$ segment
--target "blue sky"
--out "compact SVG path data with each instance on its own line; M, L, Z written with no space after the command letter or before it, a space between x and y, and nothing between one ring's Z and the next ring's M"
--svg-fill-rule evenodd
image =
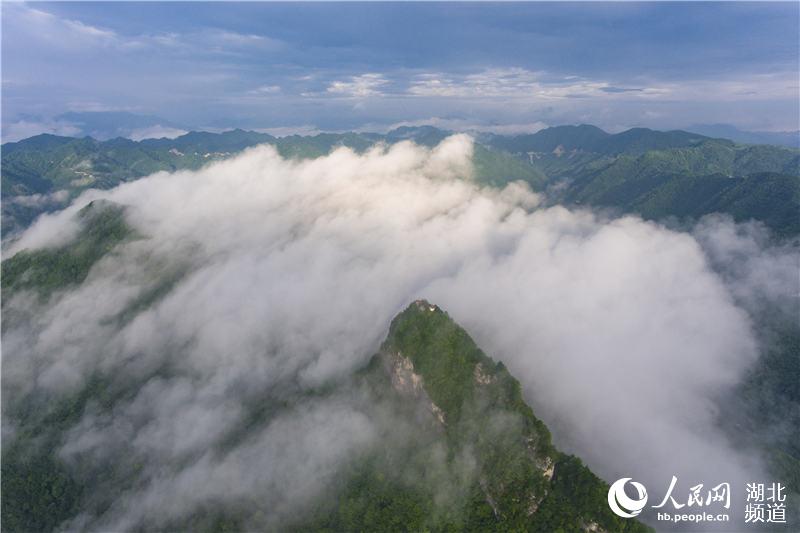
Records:
M589 3L468 4L460 3L304 3L2 3L2 120L4 141L44 131L76 135L87 112L124 112L155 117L132 122L133 136L195 128L216 129L239 127L283 133L352 129L382 130L394 125L430 123L454 129L474 128L502 132L532 131L547 125L589 122L613 131L630 127L679 128L698 123L728 123L749 130L798 130L798 3Z

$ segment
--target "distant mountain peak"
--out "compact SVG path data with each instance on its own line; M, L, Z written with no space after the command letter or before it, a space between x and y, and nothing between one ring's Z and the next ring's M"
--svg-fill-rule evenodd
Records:
M717 124L696 124L686 128L690 131L713 137L729 139L739 143L752 144L769 144L800 148L800 131L782 131L778 132L762 131L746 131L729 124L715 123Z

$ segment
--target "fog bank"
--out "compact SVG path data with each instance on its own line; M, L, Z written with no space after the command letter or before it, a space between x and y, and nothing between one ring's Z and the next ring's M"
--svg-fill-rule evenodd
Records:
M11 396L68 394L99 373L146 384L107 414L91 407L70 431L59 452L66 461L101 462L117 452L142 462L135 487L101 516L82 516L72 525L120 530L153 519L174 520L204 502L259 496L279 507L313 492L346 456L378 438L380 432L361 400L304 401L222 455L208 451L242 424L244 408L266 393L278 399L343 379L365 363L378 348L392 317L414 299L427 298L450 313L492 358L502 360L516 376L535 412L553 429L556 445L579 455L608 482L624 476L643 482L659 500L674 473L683 487L727 481L739 486L761 472L753 454L733 448L715 426L716 400L734 386L757 357L758 345L742 302L752 294L784 290L770 280L789 274L793 258L759 262L760 244L740 251L744 258L754 258L738 290L711 268L711 258L723 257L726 220L707 219L695 235L675 232L631 216L610 220L586 210L538 208L540 197L518 182L499 190L483 187L471 180L472 139L457 134L430 150L405 142L357 154L344 147L316 160L284 160L268 145L194 172L159 173L106 191L88 191L62 212L41 217L9 250L60 245L79 230L72 217L90 200L102 198L127 206L127 220L138 234L99 262L81 286L65 291L44 307L22 293L6 304L33 315L4 333L4 385ZM139 310L135 305L155 290L160 296Z

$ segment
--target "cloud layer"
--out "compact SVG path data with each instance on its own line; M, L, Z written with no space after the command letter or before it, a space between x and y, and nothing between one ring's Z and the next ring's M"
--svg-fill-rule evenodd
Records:
M715 425L716 399L733 387L758 354L748 315L739 307L725 282L711 268L705 249L718 241L710 220L701 240L631 216L609 220L585 210L538 208L540 198L518 182L498 191L471 182L472 139L457 134L430 151L406 142L357 154L344 148L312 161L283 160L271 146L260 146L196 172L159 173L103 192L89 191L61 213L43 216L11 250L62 244L76 229L67 222L91 199L103 198L128 206L127 217L140 237L122 245L95 266L85 283L41 307L23 293L7 303L12 310L30 312L31 321L14 324L4 335L4 386L10 397L61 395L80 389L92 375L113 376L113 383L143 384L109 412L92 405L70 431L59 453L68 462L100 465L114 454L140 462L136 485L100 516L85 514L74 523L96 528L127 528L146 520L171 521L210 501L231 503L254 494L275 509L317 493L344 458L375 441L385 423L358 394L300 401L221 453L218 446L243 425L252 402L283 400L346 378L376 351L393 316L415 298L426 297L452 314L491 356L507 363L536 411L554 430L557 444L580 455L608 481L627 475L664 490L674 473L685 483L740 482L760 472L757 460L731 447Z

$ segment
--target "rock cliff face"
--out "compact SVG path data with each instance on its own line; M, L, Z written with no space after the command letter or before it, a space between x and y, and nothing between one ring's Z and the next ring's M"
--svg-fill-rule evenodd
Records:
M388 353L382 358L388 363L387 366L393 389L401 394L421 401L438 423L445 427L446 424L443 411L429 398L425 389L422 377L414 371L414 366L410 359L406 357L400 352Z

